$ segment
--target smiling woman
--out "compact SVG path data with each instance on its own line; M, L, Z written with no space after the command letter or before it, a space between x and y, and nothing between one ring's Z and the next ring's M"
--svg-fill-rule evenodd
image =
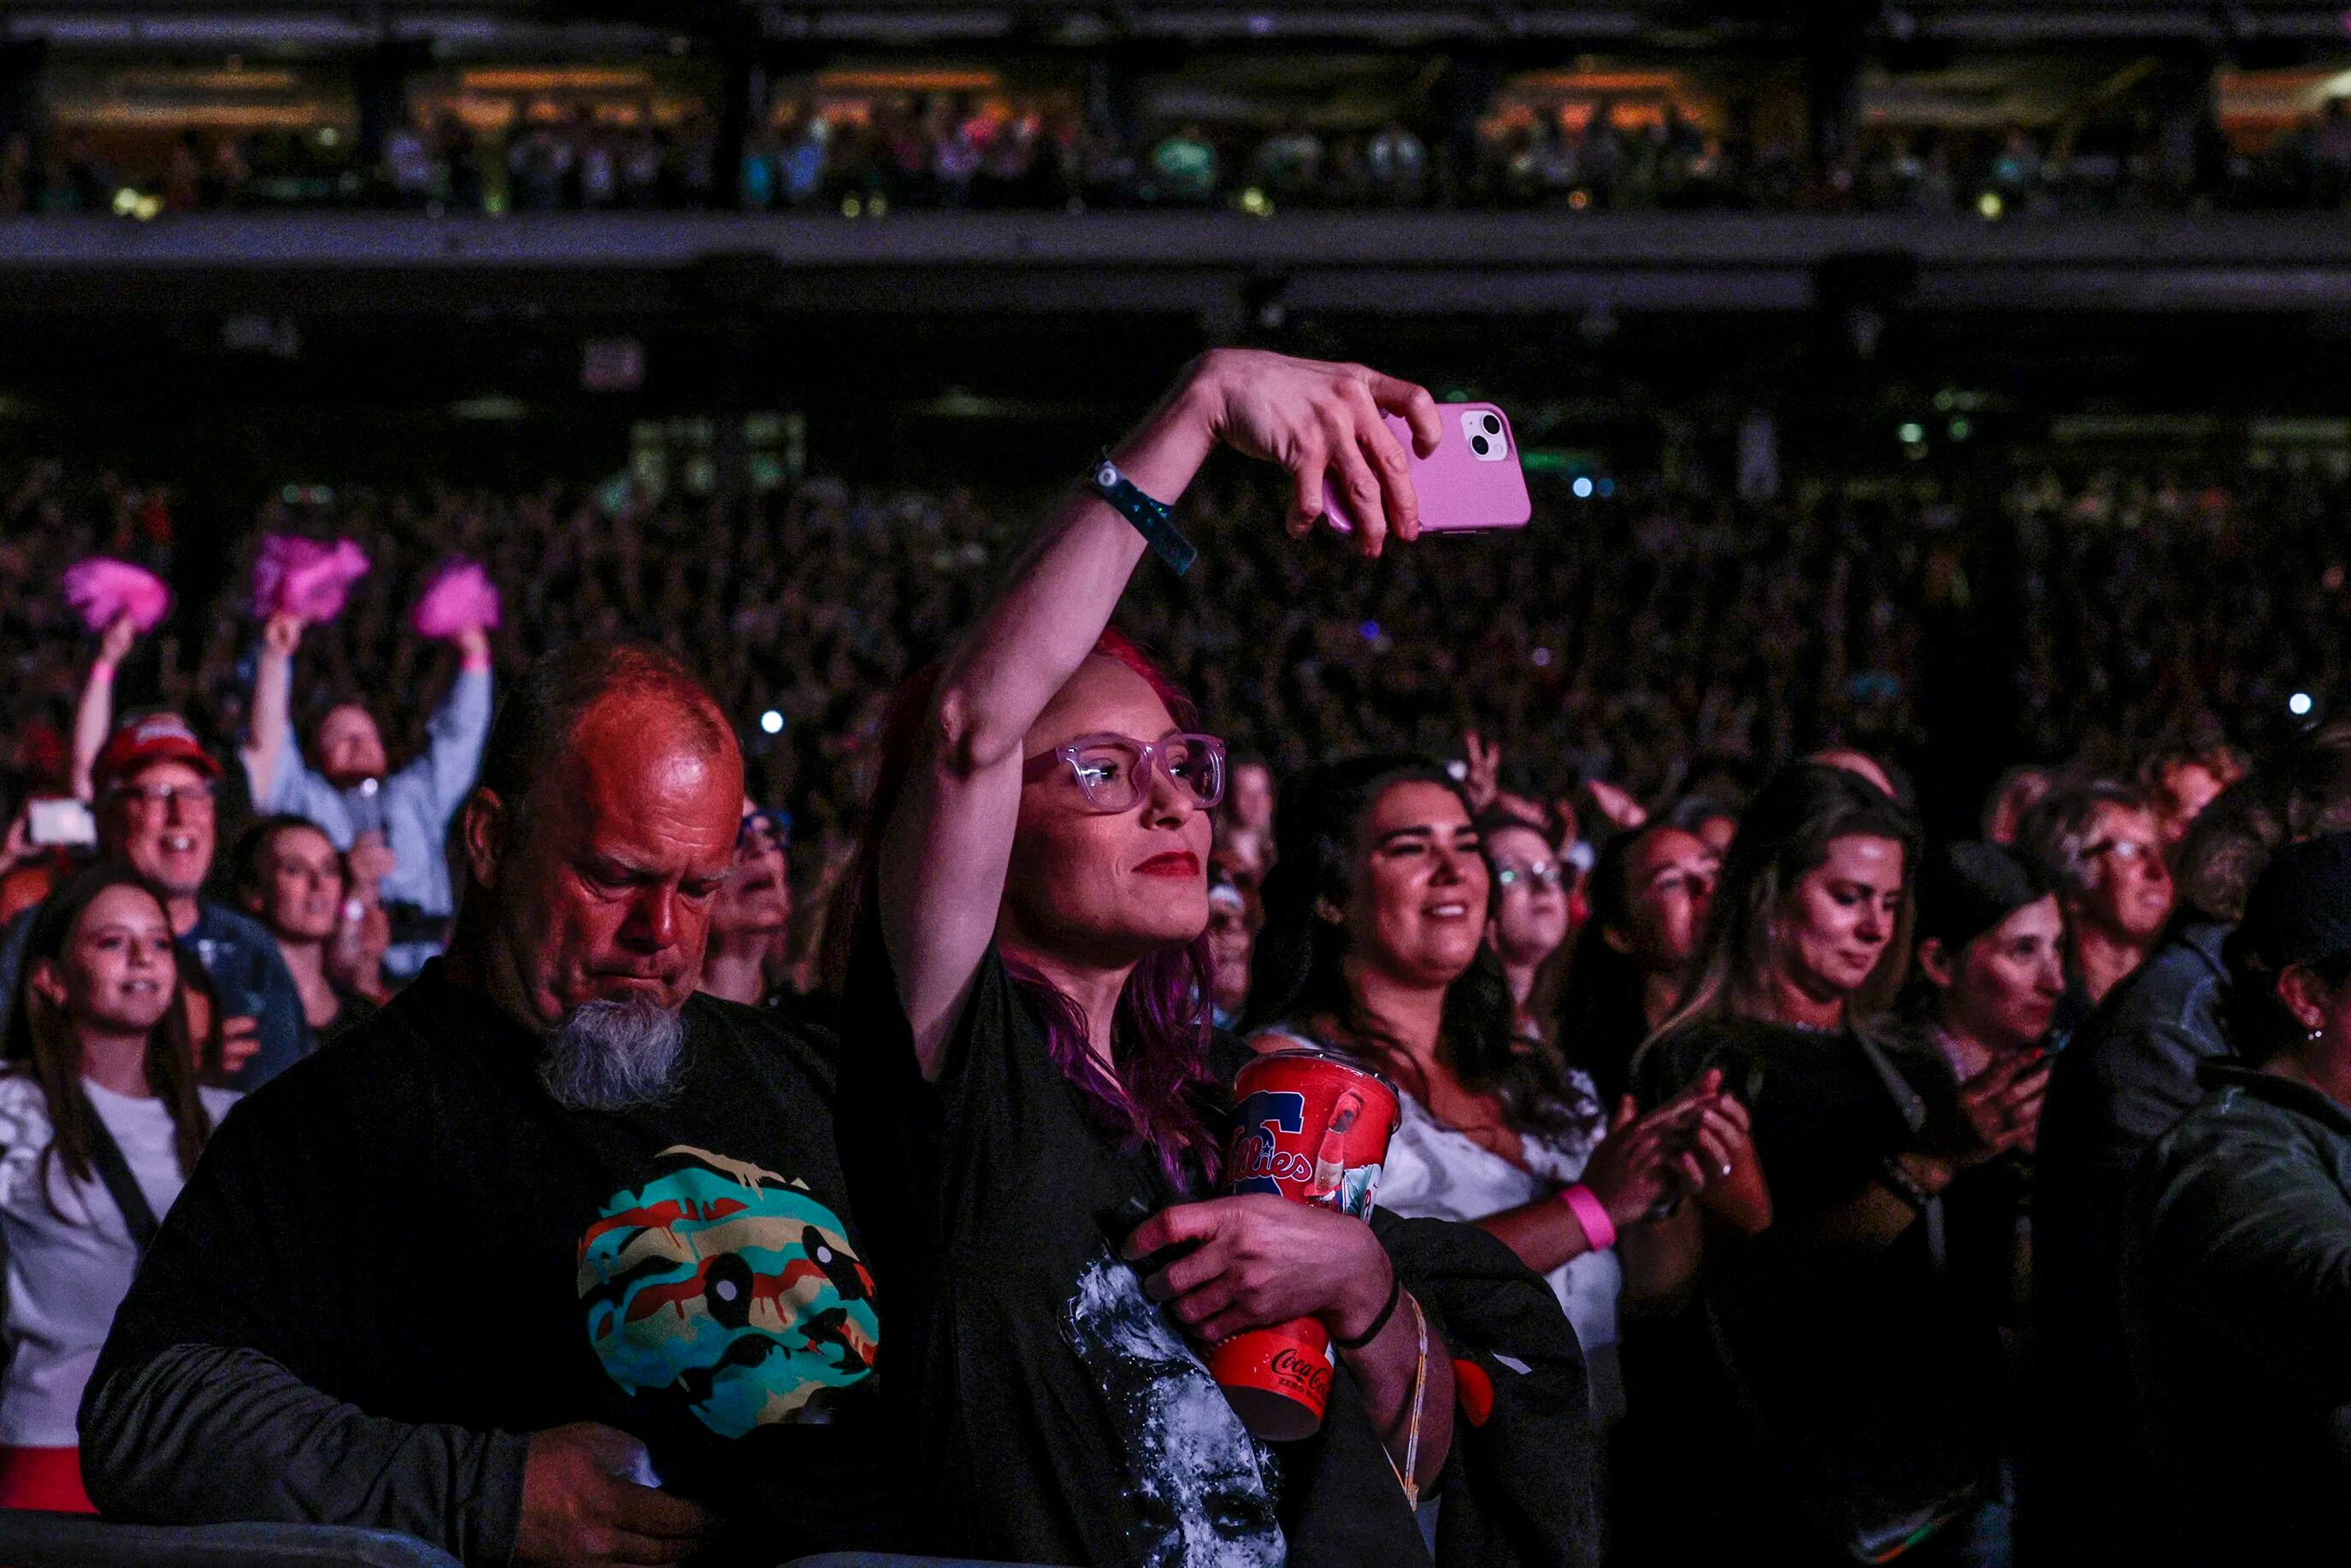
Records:
M1244 1022L1261 1051L1302 1041L1353 1056L1389 1075L1400 1092L1402 1124L1388 1151L1378 1199L1395 1213L1478 1224L1545 1277L1575 1328L1589 1383L1586 1416L1606 1425L1622 1407L1615 1354L1621 1274L1615 1237L1643 1225L1654 1206L1716 1182L1744 1146L1743 1114L1709 1082L1645 1120L1598 1103L1590 1082L1522 1021L1501 959L1483 937L1500 902L1464 787L1426 758L1374 756L1325 766L1291 783L1278 830L1278 857L1264 891L1267 916Z
M50 897L35 917L20 992L11 1014L6 1051L11 1071L0 1078L0 1240L5 1240L6 1384L0 1387L0 1507L91 1511L77 1469L76 1411L100 1344L157 1221L175 1198L234 1092L196 1086L170 922L158 894L128 867L102 866L84 873Z

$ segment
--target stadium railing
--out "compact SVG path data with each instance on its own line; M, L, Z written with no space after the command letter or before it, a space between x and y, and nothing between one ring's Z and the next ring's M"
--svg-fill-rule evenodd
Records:
M153 1526L101 1520L89 1515L0 1510L0 1562L11 1568L458 1568L455 1559L413 1537L396 1531L345 1527L247 1523L203 1526Z
M0 1563L10 1568L459 1568L455 1559L413 1537L395 1531L345 1527L248 1523L188 1527L140 1525L69 1513L0 1510ZM795 1559L782 1568L1020 1568L976 1561L870 1552L833 1552Z

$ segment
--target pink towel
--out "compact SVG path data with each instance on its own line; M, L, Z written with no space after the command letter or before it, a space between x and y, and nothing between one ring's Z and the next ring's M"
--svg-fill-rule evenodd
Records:
M500 623L501 596L478 563L459 559L443 567L429 582L413 612L412 623L419 634L429 639L446 639L465 631L496 629Z
M370 570L367 556L355 542L346 538L331 545L298 536L272 535L265 538L255 573L255 601L256 612L265 618L287 612L313 623L332 621L344 608L351 583Z
M170 602L169 590L159 577L141 567L113 558L89 558L68 568L63 575L63 591L68 602L80 613L91 631L104 632L119 615L128 612L139 632L149 632L162 620Z

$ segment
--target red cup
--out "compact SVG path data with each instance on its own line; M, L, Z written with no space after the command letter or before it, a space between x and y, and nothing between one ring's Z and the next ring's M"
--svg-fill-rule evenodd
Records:
M1388 1145L1400 1121L1396 1092L1380 1075L1324 1051L1295 1048L1259 1056L1243 1068L1235 1082L1237 1118L1227 1164L1228 1194L1268 1193L1367 1218ZM1210 1350L1208 1367L1250 1432L1267 1441L1296 1441L1318 1431L1326 1408L1334 1358L1327 1331L1316 1320L1305 1319L1237 1335Z

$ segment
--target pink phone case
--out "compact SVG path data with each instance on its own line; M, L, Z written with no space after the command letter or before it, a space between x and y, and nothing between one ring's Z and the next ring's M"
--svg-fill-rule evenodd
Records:
M1531 504L1514 436L1506 415L1491 403L1439 403L1442 434L1436 451L1425 458L1416 454L1409 424L1397 416L1384 418L1409 458L1422 528L1426 531L1475 531L1524 528L1531 520ZM1333 473L1326 486L1326 510L1333 528L1351 533L1354 525Z

